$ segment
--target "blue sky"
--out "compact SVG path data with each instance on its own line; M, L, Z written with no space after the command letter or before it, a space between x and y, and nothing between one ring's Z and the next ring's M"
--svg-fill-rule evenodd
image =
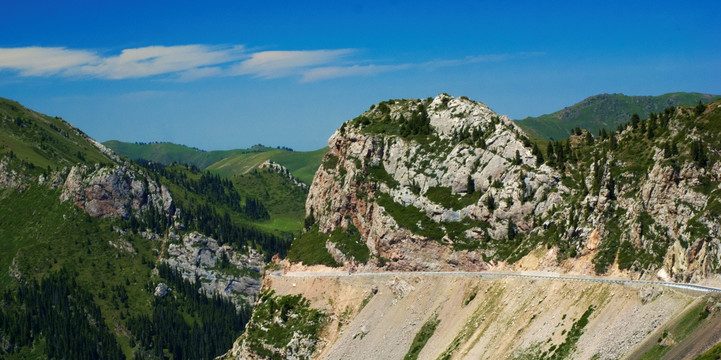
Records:
M62 117L100 141L115 139L126 141L169 141L210 150L246 147L259 143L303 150L319 149L343 121L353 118L373 104L391 98L425 98L443 92L482 101L497 112L515 119L549 113L596 94L658 95L669 92L686 91L721 94L721 49L719 45L721 1L640 1L492 1L445 2L433 1L267 1L263 2L237 1L23 1L3 1L3 20L0 25L0 96L18 101L36 111Z

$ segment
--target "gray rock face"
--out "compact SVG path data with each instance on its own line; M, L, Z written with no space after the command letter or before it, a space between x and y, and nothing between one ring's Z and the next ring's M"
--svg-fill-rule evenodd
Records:
M103 167L97 166L92 170L85 166L75 166L70 169L63 186L61 201L73 201L90 215L96 217L120 217L128 220L132 211L144 212L151 206L171 216L175 213L175 208L172 198L167 188L158 185L151 179L144 178L141 173L124 165L120 165L113 167Z
M154 296L157 297L163 298L169 294L170 289L166 284L161 282L156 287L154 291Z
M181 272L185 278L195 282L196 275L202 283L202 288L207 294L217 293L227 297L239 304L244 300L252 304L259 292L261 287L260 277L264 269L264 259L262 254L250 249L246 255L227 245L220 246L215 239L208 237L196 232L180 236L172 233L169 238L168 253L168 258L162 260Z
M506 117L500 117L481 103L439 95L427 107L428 116L438 138L428 146L396 136L369 134L360 129L347 126L333 134L329 140L329 151L325 159L338 158L338 165L335 169L320 168L315 175L306 204L306 212L315 216L322 232L328 233L339 226L345 227L351 222L359 229L373 255L391 260L388 268L403 270L446 270L458 268L473 269L485 268L482 251L456 251L435 241L428 241L400 226L374 199L378 192L388 195L398 204L416 207L437 223L456 223L465 219L487 222L490 226L487 230L470 228L466 230L468 237L476 241L487 236L501 238L506 236L509 220L525 231L532 228L533 216L547 216L552 208L559 205L568 189L560 184L560 175L548 166L536 166L536 160L530 149L519 139L517 126ZM448 188L451 194L460 198L473 195L467 194L469 176L477 189L483 195L459 209L448 208L429 199L428 190L434 188ZM469 129L481 129L486 135L485 148L471 146L466 143L452 140L455 135ZM380 166L399 184L395 186L380 182L362 181L369 167ZM389 116L393 118L409 117L404 108L391 106ZM338 261L346 260L331 245L331 252ZM491 210L485 205L492 197L499 206ZM525 202L530 190L534 194L533 201ZM500 182L500 187L491 186Z
M23 186L23 180L21 175L14 170L8 170L8 163L7 159L0 159L0 188L8 188L21 189Z

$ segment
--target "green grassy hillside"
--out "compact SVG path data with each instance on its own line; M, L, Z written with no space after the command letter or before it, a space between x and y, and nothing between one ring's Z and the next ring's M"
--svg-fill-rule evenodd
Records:
M322 148L314 151L305 152L289 151L280 149L276 149L264 152L240 154L226 158L208 167L207 169L224 177L231 177L247 173L254 169L267 160L271 160L280 164L288 168L293 175L306 184L310 184L315 173L323 157L327 151L327 148Z
M136 233L120 230L128 227L128 221L93 218L70 202L61 203L58 199L59 191L36 185L21 192L5 189L0 194L0 252L0 290L3 294L3 306L0 310L0 333L11 348L0 349L0 359L54 358L154 358L164 352L176 354L173 358L211 358L226 351L241 331L251 312L246 306L237 312L233 303L219 298L209 299L198 291L199 284L193 285L167 269L158 273L154 271L162 242L146 240ZM153 290L159 282L167 283L173 289L173 295L162 299L153 297ZM70 314L63 316L62 309L69 306ZM37 328L40 332L28 333L28 328ZM82 317L75 316L73 311L82 311ZM154 343L144 340L153 335ZM97 334L106 334L102 342ZM55 309L47 316L46 309ZM25 296L40 292L35 296Z
M70 202L60 203L58 193L41 186L34 186L22 193L4 189L0 203L0 211L4 214L0 220L0 290L10 294L22 284L10 276L10 272L22 274L23 281L38 281L63 269L74 275L77 287L90 291L102 313L103 326L113 330L114 324L131 314L151 314L152 294L142 288L153 281L154 251L158 250L160 243L153 243L136 236L122 236L112 230L112 226L120 224L111 221L94 219ZM117 340L121 345L126 356L132 355L128 336L118 336ZM120 251L112 245L127 242L133 247L135 253ZM119 291L128 296L118 297ZM3 355L12 358L12 353ZM3 313L8 315L4 308Z
M227 351L243 329L250 315L250 308L244 304L237 306L229 299L200 292L200 281L192 283L159 260L164 256L162 241L149 240L140 232L151 231L163 238L172 230L182 235L190 231L198 231L242 251L245 245L259 249L269 256L288 248L289 235L255 226L255 222L270 223L262 203L237 192L230 181L178 165L168 171L159 165L143 167L139 164L127 165L126 177L163 184L169 188L182 215L175 219L151 206L146 210L131 215L129 219L91 217L72 201L60 202L62 185L40 184L37 174L44 174L63 183L69 167L84 164L93 169L97 167L113 168L120 165L97 149L90 138L61 119L38 114L12 101L0 99L0 160L2 176L18 180L12 187L0 187L0 301L0 359L55 358L154 359L158 358L189 359L213 358ZM154 289L161 281L170 287L172 296L161 298L153 296ZM179 224L177 229L172 227L173 221Z
M106 146L120 154L134 160L143 159L167 165L174 162L196 165L199 168L203 169L216 162L228 157L240 154L256 153L272 150L273 148L262 146L255 146L248 149L239 149L216 151L205 151L183 145L181 145L165 142L142 144L123 142L115 140L111 140L103 143Z
M0 98L0 155L6 154L29 164L34 168L45 169L50 168L55 169L79 163L93 164L98 163L107 163L111 160L89 142L89 137L59 117L52 117L37 113L24 107L15 101Z
M261 200L271 216L268 221L257 224L266 229L298 233L302 230L305 213L305 200L307 196L307 188L302 188L292 183L290 179L272 170L266 169L256 169L247 173L236 176L231 179L236 189L245 196L249 196Z
M571 134L572 129L577 127L588 130L596 134L603 128L614 131L618 125L628 122L633 113L637 114L642 118L647 118L651 112L659 113L669 106L692 106L697 104L699 100L705 103L721 98L721 96L695 93L681 93L671 93L658 96L628 96L621 94L603 94L590 97L576 104L550 114L542 115L538 117L530 117L517 121L518 125L531 136L546 140L562 140L568 138Z

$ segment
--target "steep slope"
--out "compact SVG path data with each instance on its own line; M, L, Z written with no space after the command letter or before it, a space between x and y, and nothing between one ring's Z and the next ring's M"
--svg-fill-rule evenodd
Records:
M142 144L123 142L115 140L111 140L103 143L107 147L120 154L136 161L142 159L168 165L174 162L194 165L199 168L203 169L225 158L239 154L264 152L274 149L267 147L258 145L248 149L238 149L219 151L205 151L181 145L165 142Z
M329 139L329 151L314 179L306 205L307 214L318 222L312 230L327 234L338 228L347 228L352 225L359 229L360 240L367 246L372 255L369 264L407 270L466 268L478 269L486 267L486 258L498 251L494 239L506 238L509 221L524 229L530 229L533 221L528 215L536 209L521 200L526 196L521 184L526 183L540 194L558 186L558 176L548 166L537 166L530 143L519 135L519 130L508 117L499 117L483 104L442 95L430 100L405 100L379 104L361 116L345 124ZM561 201L558 193L539 200L538 211L542 215ZM342 263L347 260L342 252L333 251L335 260ZM502 199L507 202L495 215L496 203Z
M81 163L90 164L108 162L112 160L95 145L95 141L59 117L50 117L27 109L15 101L0 98L0 155L7 155L12 159L16 158L37 172L45 170L49 167L55 170L61 167Z
M514 266L600 274L621 271L635 277L697 281L717 276L721 262L721 246L717 213L721 163L717 150L721 135L718 123L721 113L719 101L702 108L667 108L664 112L622 127L623 131L595 139L587 132L564 141L551 143L545 154L527 140L512 120L492 112L484 104L440 94L435 99L390 101L379 104L357 118L344 124L329 140L329 151L315 177L306 204L308 231L294 242L288 255L291 260L307 263L342 264L351 269L428 270L479 269L501 266ZM535 260L518 261L535 248L547 252Z
M629 120L633 113L645 119L651 112L658 113L670 106L694 106L700 101L707 103L720 98L721 96L695 93L670 93L658 96L628 96L621 94L603 94L590 97L576 104L553 113L536 117L528 117L516 122L525 132L534 137L546 140L564 140L572 134L574 128L586 129L597 135L601 129L613 130Z
M264 278L265 305L274 310L252 316L251 330L238 339L226 358L261 358L270 353L280 357L338 359L397 358L440 359L592 359L690 357L700 355L721 341L721 303L718 296L635 282L623 284L595 282L596 277L698 282L720 287L721 246L719 217L721 184L721 101L694 107L670 107L618 127L620 132L602 132L596 139L586 130L563 141L549 142L544 152L527 139L512 121L469 99L441 95L424 100L392 100L375 105L362 115L343 124L329 139L329 150L313 180L306 205L306 232L294 240L286 261L271 265L283 270ZM295 320L320 311L309 324L314 331L308 332ZM574 281L557 278L563 273L582 275L595 281ZM460 271L491 270L480 277ZM324 319L323 329L317 329L318 318Z
M265 259L288 248L289 236L260 229L251 223L267 214L257 199L240 196L229 181L177 165L173 169L157 165L145 166L127 161L62 120L33 112L12 101L2 99L0 106L0 210L0 288L4 296L0 310L0 358L153 358L171 355L175 358L211 358L228 350L247 322L251 304L258 294Z
M275 314L253 314L252 326L265 329L246 333L238 339L226 358L245 359L261 359L264 350L272 350L285 358L348 359L607 359L631 358L659 359L665 354L680 353L691 360L721 340L721 302L720 297L650 285L618 284L486 276L482 277L443 274L381 273L374 276L349 276L345 273L318 269L306 269L302 272L287 271L284 277L267 277L265 283L268 304L287 302L289 298L306 305L302 308L275 305ZM317 319L302 315L320 312L324 326L317 330ZM299 319L308 319L309 327L297 323Z

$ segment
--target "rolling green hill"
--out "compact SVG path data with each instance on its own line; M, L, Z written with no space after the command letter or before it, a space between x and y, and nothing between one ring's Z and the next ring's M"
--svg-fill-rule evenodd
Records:
M246 149L239 149L215 151L205 151L183 145L166 142L143 144L123 142L115 140L111 140L103 143L106 146L120 154L134 160L143 159L167 165L174 162L191 164L203 169L216 162L228 157L240 154L245 154L263 152L272 150L272 148L259 145Z
M289 151L280 149L276 149L264 152L239 154L224 159L206 168L210 171L225 177L231 177L247 173L256 168L265 161L270 160L280 164L287 168L293 175L306 184L310 184L317 169L321 162L322 158L328 150L325 147L317 150L305 152Z
M670 106L690 106L695 105L700 101L706 103L721 98L721 96L696 93L678 92L680 93L670 93L658 96L628 96L621 94L603 94L590 97L576 104L553 113L534 117L528 117L516 122L519 126L531 136L545 140L562 140L568 138L571 134L571 130L577 127L588 130L596 134L603 128L614 130L620 125L629 121L633 113L637 114L642 118L647 118L651 112L658 113Z

